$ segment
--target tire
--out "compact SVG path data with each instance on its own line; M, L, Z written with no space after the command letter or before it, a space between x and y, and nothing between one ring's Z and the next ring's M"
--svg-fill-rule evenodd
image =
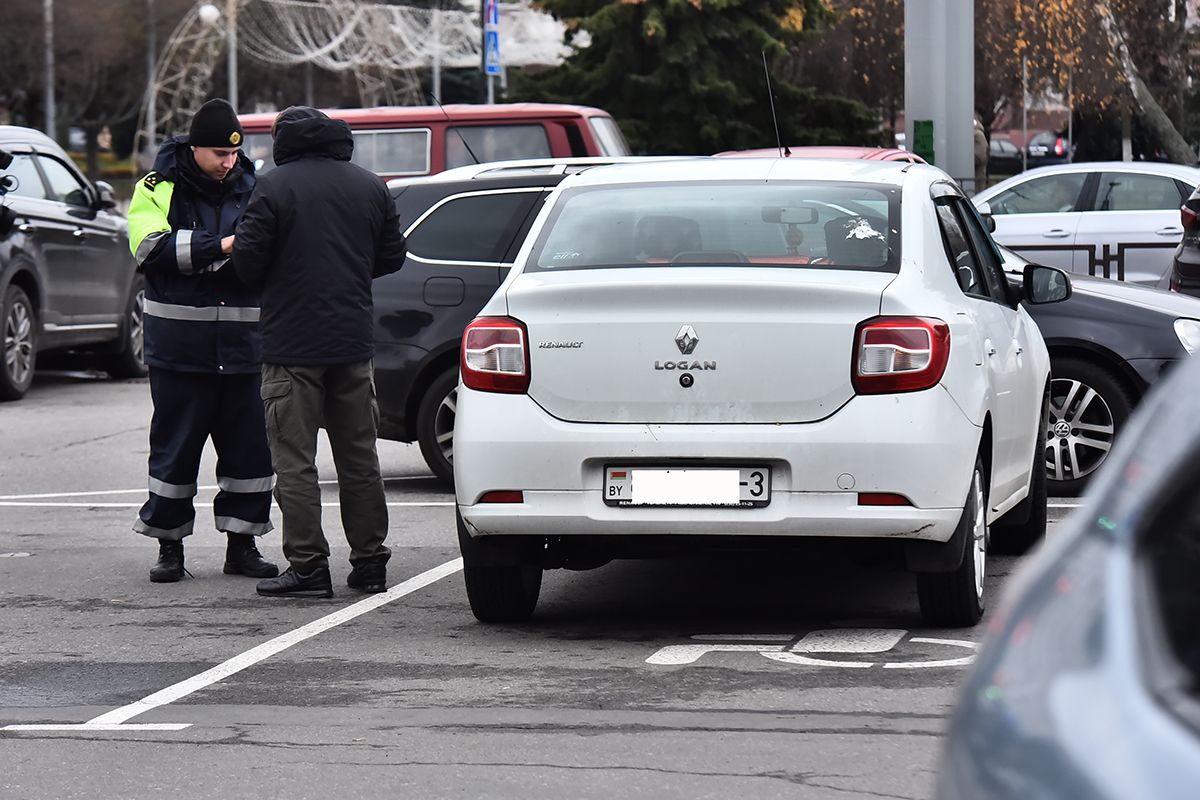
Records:
M917 575L918 597L922 616L926 624L938 627L967 627L975 625L981 618L984 610L983 584L986 573L986 559L988 539L988 527L986 519L987 497L985 478L981 461L977 458L962 515L954 535L961 538L964 550L960 564L954 571L942 573L921 573Z
M1045 445L1047 434L1047 422L1049 411L1049 398L1048 393L1043 404L1031 471L1030 487L1028 496L992 525L990 531L990 550L999 554L1022 555L1029 551L1045 537L1047 526L1048 475L1045 466Z
M1090 478L1105 462L1116 438L1131 414L1135 401L1130 392L1111 371L1088 361L1064 357L1052 363L1050 408L1046 446L1046 459L1049 481L1048 492L1055 496L1075 496L1081 493ZM1080 430L1079 424L1088 425L1091 430Z
M539 564L522 560L520 542L492 541L476 541L470 536L460 515L456 514L460 548L464 563L463 573L468 600L473 614L482 623L509 623L527 620L533 613L539 597L543 570Z
M453 488L453 436L456 408L456 400L459 372L455 366L444 371L429 385L418 407L417 422L417 438L421 452L428 466L438 480L449 488Z
M121 327L121 350L106 359L105 370L113 378L124 379L145 377L149 372L144 362L144 331L143 327L145 294L144 277L136 273L128 296L124 318Z
M33 381L37 357L38 325L36 311L25 292L18 286L10 285L5 288L0 306L0 329L3 333L3 360L0 364L0 400L8 401L20 399L29 389Z

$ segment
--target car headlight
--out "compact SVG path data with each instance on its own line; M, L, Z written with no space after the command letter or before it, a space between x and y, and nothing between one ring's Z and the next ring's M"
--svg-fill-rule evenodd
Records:
M1175 321L1174 326L1175 331L1182 345L1189 355L1194 354L1200 349L1200 320L1184 318L1180 318Z

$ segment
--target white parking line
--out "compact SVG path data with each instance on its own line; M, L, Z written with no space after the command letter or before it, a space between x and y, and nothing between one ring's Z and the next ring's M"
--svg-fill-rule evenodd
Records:
M1077 508L1084 507L1082 503L1051 502L1050 502L1048 502L1046 507L1053 508Z
M47 724L11 725L0 727L0 731L56 731L180 730L189 727L191 723L160 723L126 724L129 719L161 706L168 705L250 667L297 644L423 588L462 569L462 558L456 558L407 580L382 593L373 595L257 646L197 675L154 693L140 700L101 715L81 724Z
M126 503L96 502L38 502L16 501L0 501L0 507L30 507L65 508L141 508L144 502ZM455 505L454 501L396 501L385 503L391 507L451 507ZM341 505L339 501L330 501L321 503L323 508L335 508ZM198 508L211 508L214 504L210 502L197 502L192 505Z
M135 489L121 489L79 492L69 492L26 494L0 495L0 500L24 500L99 496L130 494L147 494L147 489L144 487ZM383 478L383 483L405 480L429 480L433 476L397 476ZM220 488L216 485L197 486L198 491L215 491ZM317 481L321 485L337 485L337 479Z

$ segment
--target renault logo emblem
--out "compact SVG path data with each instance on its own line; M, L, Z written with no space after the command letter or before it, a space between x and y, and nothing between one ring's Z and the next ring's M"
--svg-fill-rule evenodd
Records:
M675 338L675 341L682 355L691 355L698 344L699 339L693 327L685 324L681 328Z

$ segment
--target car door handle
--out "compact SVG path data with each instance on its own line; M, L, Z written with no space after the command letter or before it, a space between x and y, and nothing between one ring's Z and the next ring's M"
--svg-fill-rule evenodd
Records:
M30 223L23 223L17 227L18 231L22 233L33 233L37 231L37 227Z
M1052 229L1042 234L1044 238L1065 238L1071 235L1071 232L1063 229Z
M1168 226L1155 231L1157 235L1172 236L1181 235L1183 232L1182 228L1174 226Z
M77 228L72 232L72 236L77 239L81 240L85 239L87 235L85 231Z

